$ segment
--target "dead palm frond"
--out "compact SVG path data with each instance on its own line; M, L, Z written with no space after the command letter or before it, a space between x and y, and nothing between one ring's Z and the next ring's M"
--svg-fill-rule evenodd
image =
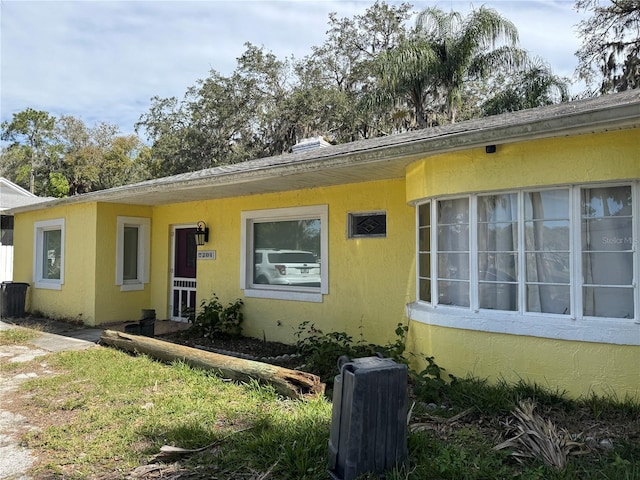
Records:
M514 450L512 454L520 463L525 458L538 458L548 465L560 470L564 469L568 463L570 456L587 453L587 448L583 443L574 441L566 429L558 428L553 422L544 419L535 412L535 402L528 400L519 402L519 406L512 413L515 418L515 422L512 427L516 435L494 447L495 451L507 448Z

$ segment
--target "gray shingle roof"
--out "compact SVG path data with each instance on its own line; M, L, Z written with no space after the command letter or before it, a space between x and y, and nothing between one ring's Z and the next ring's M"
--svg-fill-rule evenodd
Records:
M16 184L3 177L0 177L0 211L2 211L19 207L30 205L44 201L49 198L38 197Z

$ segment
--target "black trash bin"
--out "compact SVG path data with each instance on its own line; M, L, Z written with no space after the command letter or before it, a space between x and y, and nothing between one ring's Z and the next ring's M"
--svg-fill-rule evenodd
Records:
M407 437L407 365L396 363L393 359L377 357L366 357L350 360L343 357L340 362L340 374L335 377L334 386L332 420L328 450L329 462L329 472L331 480L352 480L365 473L381 474L406 463L408 454Z
M11 317L16 318L25 316L26 293L30 283L16 282L2 282L1 287L1 317L6 318Z
M155 331L155 324L156 314L155 310L151 309L142 309L142 316L139 324L140 326L140 334L144 336L154 337Z
M133 335L140 335L141 331L140 326L140 324L136 323L133 324L125 325L125 333Z

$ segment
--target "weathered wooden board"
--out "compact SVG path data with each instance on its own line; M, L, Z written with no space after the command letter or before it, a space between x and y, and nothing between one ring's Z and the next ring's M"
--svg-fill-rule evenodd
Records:
M170 362L177 360L181 360L192 366L217 371L226 378L241 381L247 381L254 379L260 382L272 385L278 393L293 398L302 398L324 393L325 385L318 376L305 372L285 368L265 363L218 354L164 341L149 337L134 335L112 330L105 330L101 337L101 342L130 352L135 352L148 355L159 360Z

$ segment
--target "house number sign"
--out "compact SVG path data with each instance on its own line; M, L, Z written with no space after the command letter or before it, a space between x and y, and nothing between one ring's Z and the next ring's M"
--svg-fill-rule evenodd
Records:
M200 260L215 260L216 258L216 251L214 250L201 250L197 252L197 259Z

